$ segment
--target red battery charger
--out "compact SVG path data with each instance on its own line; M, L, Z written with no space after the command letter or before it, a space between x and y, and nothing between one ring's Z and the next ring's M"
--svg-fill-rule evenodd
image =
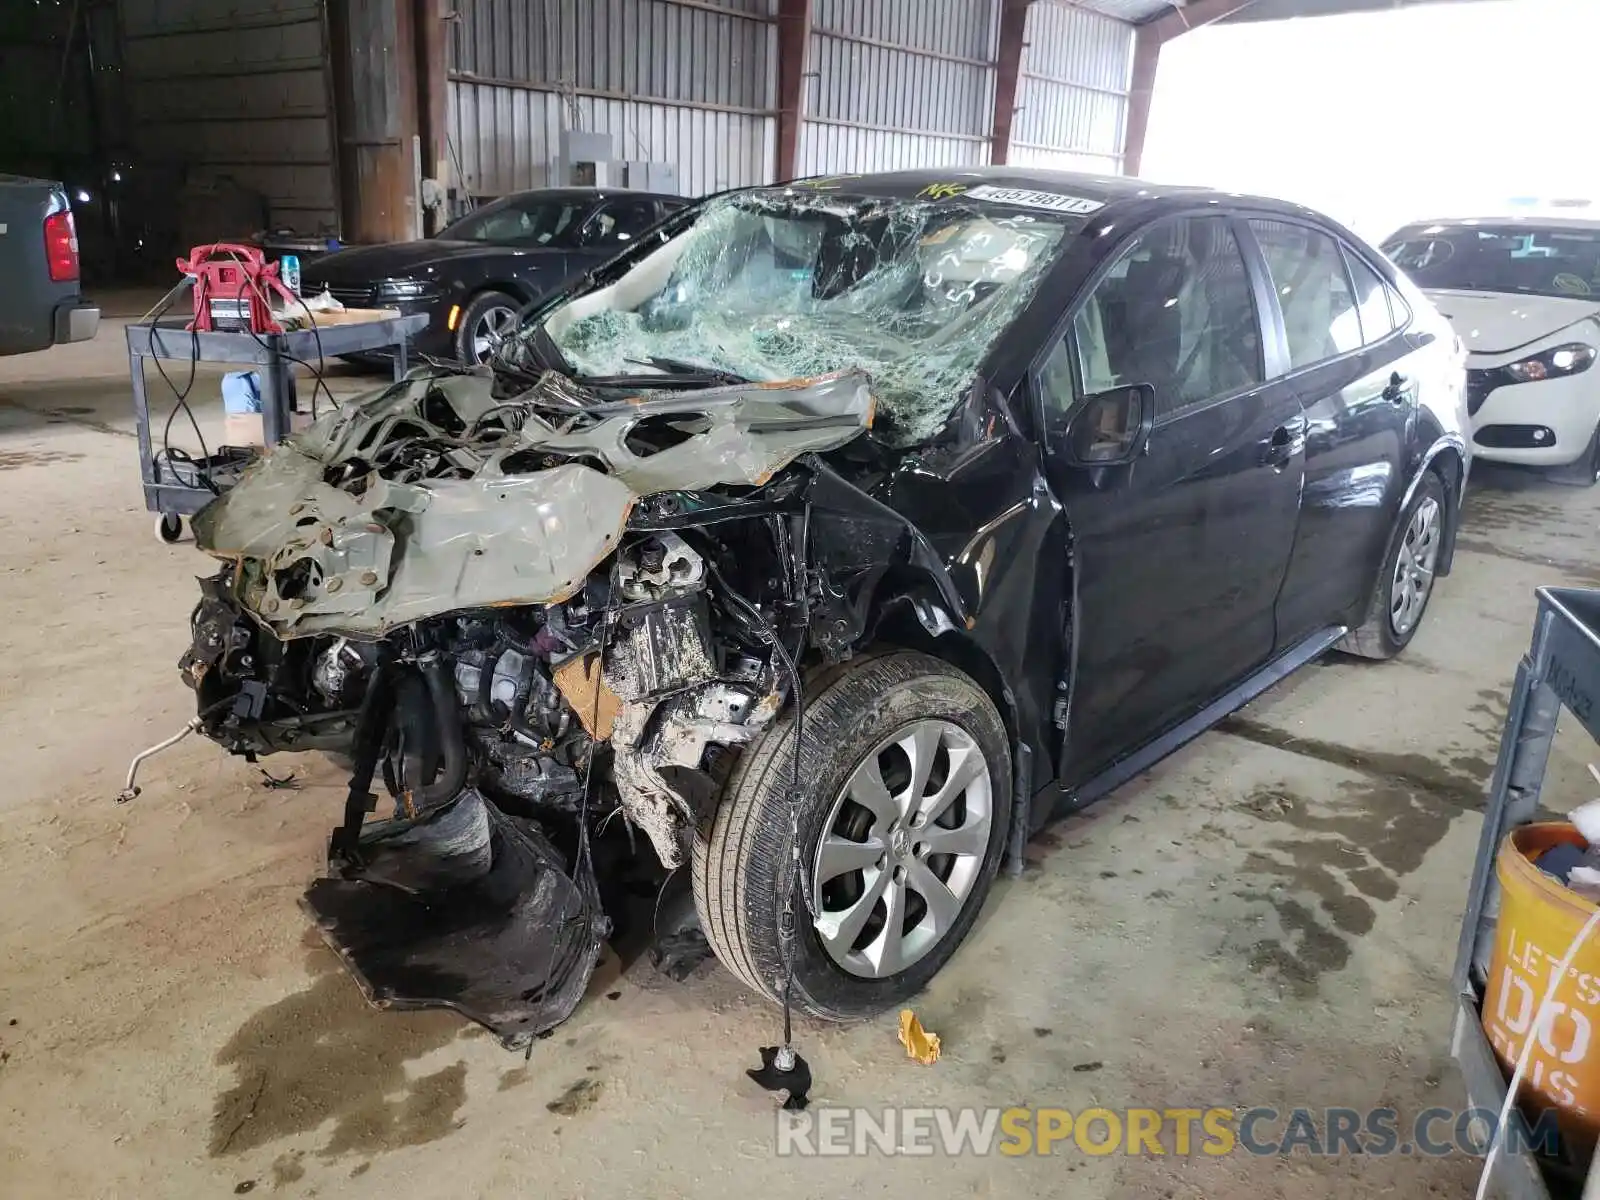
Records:
M194 247L188 258L176 261L179 271L194 278L194 318L187 328L196 331L249 331L260 335L285 332L273 317L269 297L275 295L292 305L300 301L279 277L279 264L266 262L259 248L236 244L220 243Z

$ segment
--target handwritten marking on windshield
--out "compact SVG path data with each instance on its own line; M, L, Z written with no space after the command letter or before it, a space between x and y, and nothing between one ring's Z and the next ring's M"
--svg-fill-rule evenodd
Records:
M825 176L795 181L789 186L819 191L826 191L837 190L842 183L857 177L849 174Z

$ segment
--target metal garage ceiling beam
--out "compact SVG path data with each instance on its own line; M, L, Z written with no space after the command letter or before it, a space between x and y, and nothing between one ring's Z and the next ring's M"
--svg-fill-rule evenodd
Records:
M1250 4L1214 20L1225 23L1262 22L1308 17L1388 10L1434 4L1475 2L1475 0L1255 0ZM1177 13L1192 12L1201 6L1196 0L1076 0L1082 7L1138 25L1156 21Z
M1317 16L1338 15L1361 12L1394 10L1398 8L1445 3L1462 3L1468 0L1257 0L1249 8L1222 19L1230 23L1251 21L1258 22Z
M1209 24L1276 20L1396 9L1424 4L1461 3L1472 0L1186 0L1179 0L1137 24L1137 38L1124 145L1124 171L1132 176L1139 173L1148 125L1150 108L1162 45L1180 35ZM1098 10L1106 3L1126 4L1130 0L1084 0L1087 6Z
M1197 28L1239 15L1261 0L1191 0L1181 7L1174 7L1137 27L1135 51L1124 140L1123 169L1126 174L1139 175L1162 45Z
M1169 6L1167 10L1140 24L1140 33L1147 32L1165 42L1194 29L1239 16L1264 0L1190 0L1186 3Z

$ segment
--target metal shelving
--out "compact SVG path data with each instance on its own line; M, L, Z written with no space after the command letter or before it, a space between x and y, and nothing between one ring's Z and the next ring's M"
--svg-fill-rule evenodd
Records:
M1508 832L1535 818L1557 722L1563 708L1573 714L1596 742L1600 744L1600 591L1568 588L1542 588L1537 591L1538 609L1531 647L1518 666L1483 823L1453 975L1455 1007L1452 1049L1473 1106L1498 1111L1506 1097L1506 1079L1482 1029L1480 1015L1484 986L1499 908L1499 888L1495 875L1495 858ZM1552 1192L1535 1156L1502 1154L1496 1158L1493 1182L1498 1194L1518 1200L1551 1200ZM1590 1167L1590 1188L1600 1179L1600 1172ZM1583 1185L1574 1180L1570 1185L1573 1195Z
M293 361L314 362L339 356L394 349L394 378L398 380L406 374L408 339L427 324L426 314L411 314L369 321L322 325L313 330L261 335L248 332L189 332L180 317L125 326L146 509L160 515L163 530L197 511L228 485L254 454L251 449L220 447L203 460L175 461L157 453L156 439L152 432L145 363L147 359L256 366L262 369L263 442L269 447L288 435L297 400Z

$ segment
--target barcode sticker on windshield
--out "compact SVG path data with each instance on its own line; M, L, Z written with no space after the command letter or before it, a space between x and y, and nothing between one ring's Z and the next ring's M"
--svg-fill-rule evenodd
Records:
M1041 209L1077 215L1088 215L1104 207L1103 202L1063 194L987 185L980 185L971 188L964 194L968 197L999 203Z

